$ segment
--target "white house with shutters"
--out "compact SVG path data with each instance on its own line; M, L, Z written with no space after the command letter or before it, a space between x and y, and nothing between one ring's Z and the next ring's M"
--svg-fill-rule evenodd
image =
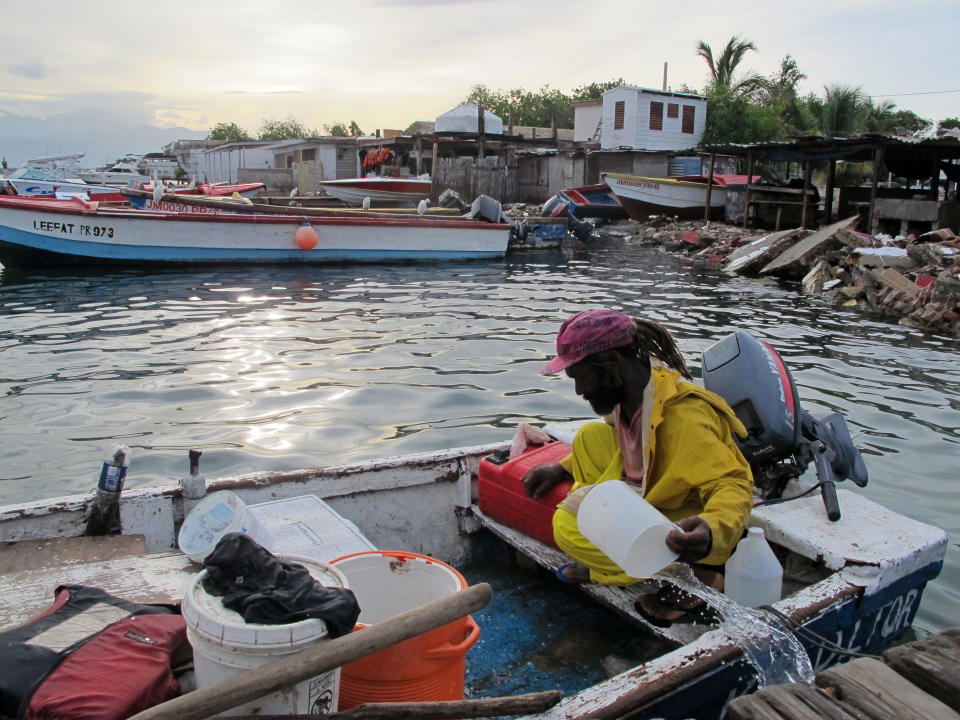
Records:
M621 149L665 151L690 149L699 145L705 130L707 99L701 95L657 90L624 85L607 91L602 96L602 106L599 138L601 150Z

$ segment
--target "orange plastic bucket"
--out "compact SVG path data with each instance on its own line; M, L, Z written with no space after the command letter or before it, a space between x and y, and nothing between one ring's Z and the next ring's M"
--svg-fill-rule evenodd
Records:
M449 624L407 640L341 668L338 709L344 710L366 702L389 702L454 700L463 698L466 654L479 638L480 628L470 615ZM464 589L468 585L462 575L452 567L428 556L402 551L368 551L345 556L330 562L347 577L350 588L354 591L361 609L356 631Z

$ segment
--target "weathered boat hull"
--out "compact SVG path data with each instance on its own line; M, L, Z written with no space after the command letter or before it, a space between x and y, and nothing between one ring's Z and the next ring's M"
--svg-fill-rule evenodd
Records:
M347 204L359 206L363 204L365 198L369 198L372 205L399 204L415 205L424 199L429 199L431 190L431 181L412 178L362 178L333 180L320 182L320 188L333 197Z
M560 192L561 196L571 202L573 215L580 218L624 219L629 216L610 187L605 183L594 185L565 189Z
M656 178L610 173L602 173L603 178L628 214L633 220L644 221L654 214L668 214L684 219L693 219L705 217L707 183L669 178ZM710 216L718 216L723 212L726 200L726 189L724 185L713 184L710 199Z
M347 217L309 218L318 240L314 246L304 250L295 243L295 234L304 218L294 216L228 215L185 213L155 213L122 208L106 209L76 199L69 201L34 201L0 197L0 263L21 266L32 262L163 263L292 263L296 264L499 258L505 255L511 229L506 224L419 218Z
M818 642L812 632L840 648L867 653L900 636L912 623L925 585L940 572L947 538L942 531L892 513L852 493L841 491L842 524L826 522L818 496L755 510L753 522L764 526L771 541L820 569L823 577L789 594L771 607L799 628L796 633L816 671L846 659L830 644ZM513 557L513 552L490 553L489 545L505 532L485 519L476 504L480 459L507 446L502 443L338 466L219 479L207 483L207 491L232 490L249 505L314 493L351 522L376 546L431 555L456 566L476 555ZM677 626L665 630L641 625L637 628L675 649L608 679L587 686L562 687L568 697L539 717L553 720L594 717L720 718L729 699L755 689L760 679L736 622L709 627ZM200 500L185 498L178 485L126 490L121 500L120 523L124 534L142 534L152 555L71 566L75 581L100 585L136 601L177 601L197 568L181 554L171 551L183 516ZM0 508L0 542L82 535L89 496L75 496ZM0 577L0 597L5 597L0 626L23 621L48 604L51 578L42 570L30 567ZM467 660L472 677L484 677L491 694L505 694L529 686L523 679L506 678L498 657L485 655L483 639ZM603 595L612 602L625 590L589 585L579 586L591 597ZM881 530L887 535L884 547L874 554L857 549ZM552 567L547 548L530 541L535 561ZM550 605L550 597L520 594L517 603ZM528 684L543 683L543 668L538 668ZM887 557L887 548L902 547L897 557ZM551 573L544 573L552 587L559 588Z

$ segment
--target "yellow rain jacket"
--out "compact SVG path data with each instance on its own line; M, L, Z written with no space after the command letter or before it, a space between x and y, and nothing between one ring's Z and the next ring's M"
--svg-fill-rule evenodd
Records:
M709 524L712 534L712 544L708 555L698 562L713 565L723 565L742 536L753 504L753 477L748 463L734 442L733 433L745 438L747 430L720 396L690 382L683 381L679 373L664 367L652 367L650 381L645 389L641 419L644 468L642 496L674 522L697 514ZM621 477L624 462L617 443L616 431L610 423L594 422L583 425L573 442L573 452L560 462L575 479L570 495L558 508L553 517L554 536L559 548L576 561L591 568L591 581L613 585L625 585L637 582L579 533L575 517L579 502L593 484Z

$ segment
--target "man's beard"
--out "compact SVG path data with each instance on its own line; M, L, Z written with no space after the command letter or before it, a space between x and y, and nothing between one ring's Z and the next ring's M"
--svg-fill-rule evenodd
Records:
M596 392L585 398L597 414L602 416L610 414L621 401L623 394L623 384L617 384L617 385L604 388Z

